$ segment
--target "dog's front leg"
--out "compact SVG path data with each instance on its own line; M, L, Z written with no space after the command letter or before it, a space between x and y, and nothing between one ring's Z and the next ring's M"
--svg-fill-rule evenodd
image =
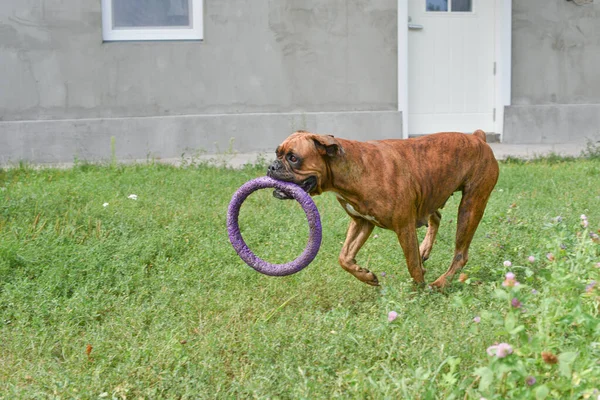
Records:
M379 286L378 278L372 272L357 265L355 258L358 252L373 231L374 225L369 221L359 218L352 218L348 231L345 242L342 248L339 258L339 263L343 269L349 272L361 281L373 286Z
M422 258L420 254L416 226L416 222L411 222L401 227L397 230L397 234L399 241L404 253L410 275L417 284L421 285L425 284L424 276L425 270L423 269Z

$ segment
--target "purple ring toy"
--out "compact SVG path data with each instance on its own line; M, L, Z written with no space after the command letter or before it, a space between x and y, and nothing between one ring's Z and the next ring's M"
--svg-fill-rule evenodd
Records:
M230 242L242 260L257 271L270 276L285 276L298 272L310 264L314 259L319 251L322 238L322 228L318 209L308 193L294 183L281 181L268 177L261 177L252 180L241 186L233 196L228 208L227 221L227 226ZM276 188L291 196L300 203L307 217L309 225L309 238L307 246L301 255L293 261L283 264L272 264L265 261L254 254L243 240L238 223L239 212L242 204L252 192L266 188Z

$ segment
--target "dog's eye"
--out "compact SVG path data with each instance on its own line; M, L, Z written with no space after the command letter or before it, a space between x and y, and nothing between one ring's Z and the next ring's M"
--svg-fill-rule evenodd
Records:
M297 162L298 160L298 159L294 154L290 154L289 156L288 154L288 160L293 163Z

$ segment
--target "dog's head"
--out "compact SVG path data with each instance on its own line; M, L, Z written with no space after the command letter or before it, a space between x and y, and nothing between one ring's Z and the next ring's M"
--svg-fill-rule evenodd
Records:
M328 163L331 158L343 155L343 150L340 144L333 136L316 134L304 131L297 131L284 140L276 149L277 158L268 168L267 175L275 179L296 183L308 193L312 195L320 194L329 185L330 174ZM272 193L276 198L283 199L292 198L283 192L277 189Z

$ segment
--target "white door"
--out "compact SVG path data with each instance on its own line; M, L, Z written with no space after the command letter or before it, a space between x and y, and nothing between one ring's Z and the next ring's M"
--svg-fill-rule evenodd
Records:
M408 36L408 134L425 134L443 131L472 132L477 129L482 129L487 132L493 132L495 115L494 105L495 91L495 0L408 0L409 29Z

